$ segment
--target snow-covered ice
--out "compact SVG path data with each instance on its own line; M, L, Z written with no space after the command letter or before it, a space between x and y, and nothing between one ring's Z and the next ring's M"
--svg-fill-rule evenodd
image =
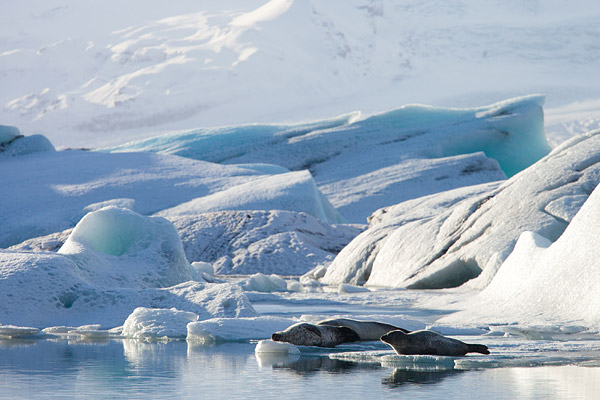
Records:
M164 338L185 338L187 335L187 325L198 320L198 316L194 313L190 312L181 311L174 308L168 309L158 309L138 307L128 316L123 325L122 335L126 337L131 338L150 340L156 340Z

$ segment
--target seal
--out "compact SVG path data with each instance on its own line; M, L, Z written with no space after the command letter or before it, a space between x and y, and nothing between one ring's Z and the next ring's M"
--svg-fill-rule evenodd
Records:
M490 354L487 346L479 344L468 344L461 341L443 336L436 332L427 330L416 331L408 334L398 330L387 333L380 338L383 342L389 344L399 355L430 355L453 356L463 356L470 352L474 352L484 354Z
M320 325L316 325L308 323L297 323L287 328L286 330L272 333L272 341L287 342L296 345L328 347L333 347L339 344L343 343L359 341L360 337L355 331L345 326Z
M409 331L389 324L375 321L363 321L344 318L338 318L336 319L328 319L320 321L316 324L321 326L325 325L347 327L355 331L359 336L361 341L368 341L379 340L382 336L391 331L399 330L409 334Z

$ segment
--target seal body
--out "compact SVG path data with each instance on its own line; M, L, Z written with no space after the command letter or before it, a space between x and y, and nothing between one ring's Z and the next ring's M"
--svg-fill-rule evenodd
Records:
M272 341L287 342L296 345L328 347L333 347L342 343L352 342L361 340L359 336L354 330L344 326L317 325L306 323L300 323L292 325L283 331L272 333Z
M359 336L361 341L379 340L384 335L391 331L398 330L408 333L409 331L389 324L373 321L362 321L344 318L339 318L335 319L329 319L317 322L317 325L323 326L324 325L347 327L355 331Z
M381 337L381 341L389 344L399 355L431 355L454 356L463 356L471 352L475 352L483 354L490 354L487 346L479 344L468 344L458 340L446 337L435 332L427 330L422 330L410 333L406 333L401 331L393 331L386 334Z

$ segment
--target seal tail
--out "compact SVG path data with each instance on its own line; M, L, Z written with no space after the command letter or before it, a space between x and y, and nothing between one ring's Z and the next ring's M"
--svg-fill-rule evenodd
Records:
M483 354L487 355L491 353L489 351L487 347L487 346L479 344L468 344L468 352L474 352Z

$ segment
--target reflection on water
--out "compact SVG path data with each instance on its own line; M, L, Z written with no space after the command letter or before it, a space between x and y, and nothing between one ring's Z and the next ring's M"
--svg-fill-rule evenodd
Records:
M343 397L347 399L380 398L441 399L456 398L470 398L464 394L473 394L475 398L498 399L531 398L557 399L561 398L586 399L600 392L600 368L588 368L572 366L528 368L502 368L465 371L423 371L400 368L394 369L374 363L355 363L350 361L330 359L325 353L276 356L254 356L254 343L229 343L213 346L188 346L187 342L146 343L129 340L91 341L60 340L0 340L0 399L26 398L31 399L46 398L175 399L183 398L240 399L244 398L279 399Z
M432 371L420 371L408 370L401 368L395 368L392 374L386 378L382 379L382 383L391 387L399 387L408 384L435 384L440 382L445 379L460 373L464 373L465 371L452 370Z

